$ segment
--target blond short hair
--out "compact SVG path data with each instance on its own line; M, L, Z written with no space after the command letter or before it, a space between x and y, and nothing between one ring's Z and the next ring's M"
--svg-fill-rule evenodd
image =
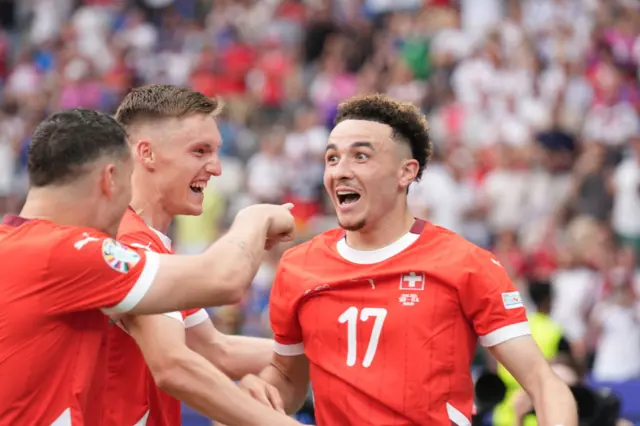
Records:
M115 118L126 127L137 123L152 120L167 118L182 118L194 114L210 115L214 117L218 115L222 109L222 102L217 98L212 98L188 88L164 84L151 84L132 89L125 97L116 111Z

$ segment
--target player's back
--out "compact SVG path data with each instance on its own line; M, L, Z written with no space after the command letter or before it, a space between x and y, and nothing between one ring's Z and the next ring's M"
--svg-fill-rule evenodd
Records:
M416 221L414 229L399 240L380 250L360 251L347 247L342 230L330 231L288 251L282 259L272 293L271 316L278 352L284 355L300 353L302 345L310 362L318 422L324 424L359 425L468 425L473 405L473 386L470 374L470 365L478 336L491 337L492 331L509 324L500 305L489 322L484 320L481 305L494 306L496 296L502 305L499 290L490 288L490 283L481 283L477 277L481 264L496 268L488 254L455 234L422 221ZM483 321L491 324L492 330L483 330ZM526 321L523 313L516 321Z
M105 347L108 318L105 314L122 314L131 310L150 288L159 264L157 255L137 252L92 229L59 225L45 220L30 220L8 215L0 232L0 384L0 426L20 424L37 425L78 426L99 424L103 388L106 372L106 354Z
M103 372L105 363L100 350L104 340L108 318L97 309L77 312L65 311L64 294L57 294L61 298L51 297L43 289L47 284L50 265L49 253L63 249L60 245L61 241L82 241L77 229L56 226L49 222L33 221L16 227L3 225L0 231L0 384L0 425L49 425L57 421L56 425L75 425L92 424L91 419L86 418L87 406L96 402L87 400L96 397L91 387ZM70 262L74 253L69 252ZM94 235L96 231L86 230Z

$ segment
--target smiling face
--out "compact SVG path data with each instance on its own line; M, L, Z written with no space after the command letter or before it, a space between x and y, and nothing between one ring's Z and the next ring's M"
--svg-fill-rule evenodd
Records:
M347 119L335 126L329 137L325 158L324 185L333 204L341 227L349 231L357 231L376 224L383 217L406 202L406 189L415 178L419 170L418 162L412 158L410 147L405 142L395 139L390 126L372 121Z
M204 196L203 192L212 176L219 176L222 171L218 154L221 144L221 137L214 118L206 114L193 114L186 117L166 119L159 123L154 140L139 142L137 149L140 157L144 159L142 163L150 173L164 211L172 215L201 215Z

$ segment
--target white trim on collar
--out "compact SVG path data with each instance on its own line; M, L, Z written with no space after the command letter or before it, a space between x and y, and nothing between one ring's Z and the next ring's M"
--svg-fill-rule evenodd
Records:
M147 225L160 239L164 246L167 250L172 251L172 241L168 236L164 234L152 227L148 225Z
M353 263L360 264L375 264L386 260L400 253L417 241L420 236L420 234L409 232L389 245L376 250L366 251L358 250L347 246L346 237L337 242L336 247L339 254L345 259Z

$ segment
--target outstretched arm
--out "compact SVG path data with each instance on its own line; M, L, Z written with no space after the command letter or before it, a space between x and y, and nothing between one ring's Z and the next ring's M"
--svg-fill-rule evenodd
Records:
M280 206L272 205L253 205L244 209L237 215L229 232L209 247L204 253L190 256L184 255L156 255L157 267L154 276L149 278L149 286L145 291L135 295L136 301L128 312L134 314L150 314L237 303L250 285L260 265L266 246L289 237L294 228L294 220L289 211L291 205ZM108 314L123 314L116 311Z
M574 397L568 387L553 371L534 340L530 335L524 335L504 342L489 348L492 354L514 377L532 399L539 424L554 426L558 425L565 426L578 426L577 408Z
M271 326L274 333L274 344L272 356L270 363L257 377L252 375L247 376L241 380L240 386L244 388L255 398L266 404L279 408L272 397L271 386L276 388L279 394L276 399L284 402L284 408L287 413L294 413L303 405L308 391L309 381L309 361L304 352L303 334L301 325L298 320L297 303L302 293L295 284L297 280L288 270L288 255L286 252L278 266L271 293L269 309Z
M208 417L232 426L270 425L277 426L295 426L300 424L287 416L261 404L242 391L227 377L204 358L191 350L186 345L183 325L174 319L164 315L129 317L124 319L128 331L134 337L142 352L153 376L159 387Z
M189 347L212 363L233 380L238 380L249 374L257 374L270 364L272 358L274 343L272 339L227 335L218 331L210 320L206 320L196 325L187 329L187 343Z

